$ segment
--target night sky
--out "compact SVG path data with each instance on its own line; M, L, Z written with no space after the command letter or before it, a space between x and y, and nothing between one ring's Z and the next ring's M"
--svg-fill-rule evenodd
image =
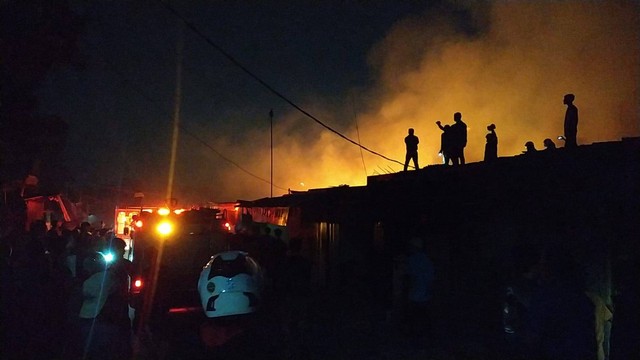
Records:
M404 160L404 137L411 126L421 141L419 147L420 167L439 163L440 132L434 122L453 123L453 112L460 111L469 128L467 162L481 161L487 125L495 123L499 141L499 156L519 155L529 139L542 149L542 140L562 135L565 93L574 93L580 113L578 144L587 144L640 135L640 9L637 1L619 2L499 2L495 3L378 1L364 6L362 2L238 2L172 1L169 9L159 1L89 1L73 9L85 19L87 28L79 43L83 69L66 68L51 73L39 93L41 113L58 114L71 125L66 158L79 183L99 184L123 192L143 191L149 203L166 198L177 83L177 62L181 59L180 133L172 195L182 204L254 199L293 191L342 185L365 185L367 176L400 171ZM293 107L291 101L320 122L387 159L362 149L331 131ZM273 112L273 188L270 184L270 108ZM254 77L283 96L277 95Z

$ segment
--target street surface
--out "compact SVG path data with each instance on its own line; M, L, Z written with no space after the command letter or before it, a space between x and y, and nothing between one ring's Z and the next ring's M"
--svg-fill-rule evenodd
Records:
M308 320L292 337L294 343L287 347L284 333L275 314L264 314L260 330L272 349L276 348L278 352L276 356L262 358L323 359L431 359L437 360L462 359L499 359L499 332L491 339L481 335L479 329L468 328L455 331L438 319L432 339L421 336L410 337L403 335L402 324L387 320L385 312L380 312L363 302L355 301L348 304L316 304L316 309L309 312ZM137 339L136 359L203 359L214 358L207 354L199 335L199 327L206 320L203 314L181 314L170 319L163 334L153 334L145 338ZM247 346L260 346L261 342L256 340ZM438 328L449 329L439 333Z

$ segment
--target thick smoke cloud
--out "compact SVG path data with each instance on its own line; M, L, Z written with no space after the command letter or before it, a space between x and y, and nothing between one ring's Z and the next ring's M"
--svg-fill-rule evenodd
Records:
M537 2L507 1L494 4L488 12L484 9L467 9L484 28L474 33L465 32L447 16L421 15L398 22L382 41L371 50L371 66L379 81L373 89L351 91L358 105L356 114L350 120L343 117L354 108L352 98L345 100L342 108L330 110L319 104L323 99L310 99L301 105L328 124L349 123L335 128L353 139L360 139L363 145L398 161L404 161L404 138L409 127L413 127L420 138L419 154L421 167L441 163L438 156L440 133L434 122L453 123L453 112L461 112L469 128L466 152L467 162L482 161L487 124L496 124L499 141L499 157L520 155L526 141L532 141L541 149L544 138L552 138L560 146L557 136L562 134L565 108L562 102L564 93L574 93L579 111L578 143L582 145L640 135L640 47L640 14L638 2ZM366 184L366 176L401 170L401 165L364 152L294 111L279 118L274 133L274 196L286 193L283 189L302 190L347 184L353 186ZM250 199L269 196L270 184L243 174L229 164L219 169L215 184L225 184L222 190L212 185L200 190L221 200ZM242 166L259 173L268 181L270 168L270 138L263 127L245 134L243 141L252 145L238 148L217 138L210 140L221 148L234 148L233 159L243 159ZM215 155L202 153L214 161Z
M502 157L520 154L526 141L531 140L541 148L544 138L555 138L562 133L564 110L562 99L565 93L574 93L580 112L578 139L580 144L616 140L624 136L637 136L639 132L638 112L639 106L638 93L640 60L637 3L581 2L503 2L495 5L491 11L490 28L483 36L470 38L452 35L443 22L426 23L419 27L414 20L399 24L376 51L383 54L381 77L384 89L380 106L363 115L362 122L378 128L369 132L372 139L375 133L396 134L398 138L411 125L424 140L420 153L427 163L436 163L439 131L433 123L438 119L451 124L453 113L459 110L470 128L467 158L472 161L481 161L487 124L495 123L500 140L499 153ZM409 65L417 62L396 45L415 31L428 38L429 45L420 56L418 66L412 69L397 62L408 57ZM381 150L402 157L402 148L390 144Z

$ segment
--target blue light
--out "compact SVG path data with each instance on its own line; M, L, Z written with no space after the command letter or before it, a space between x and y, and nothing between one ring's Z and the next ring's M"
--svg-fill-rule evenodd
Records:
M107 253L101 253L101 254L107 263L111 263L114 259L114 257L113 253L109 253L111 252Z

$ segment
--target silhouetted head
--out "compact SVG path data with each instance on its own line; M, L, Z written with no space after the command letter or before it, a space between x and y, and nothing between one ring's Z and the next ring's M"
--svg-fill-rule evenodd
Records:
M457 122L461 121L462 117L461 113L460 112L456 112L455 114L454 112L454 121Z
M107 268L107 262L102 254L97 252L93 252L88 255L83 261L83 267L84 275L88 277L98 272L105 271Z
M91 229L91 225L90 223L85 221L80 224L80 231L83 232L89 232Z
M564 96L563 103L569 105L567 104L572 104L575 99L575 95L573 94L567 94L565 95Z
M527 152L533 151L537 151L536 150L534 143L531 141L529 141L525 143L525 147Z
M408 134L411 135L415 134L414 133L414 129L413 128L409 128L408 130Z
M452 126L448 125L445 125L444 128L446 130L447 130Z
M496 129L496 128L495 124L491 124L487 127L488 131L492 131Z
M546 138L543 143L545 148L549 150L557 148L554 142L549 138Z
M116 254L117 254L118 258L120 258L124 256L126 246L126 242L122 239L116 237L111 240L110 249Z

